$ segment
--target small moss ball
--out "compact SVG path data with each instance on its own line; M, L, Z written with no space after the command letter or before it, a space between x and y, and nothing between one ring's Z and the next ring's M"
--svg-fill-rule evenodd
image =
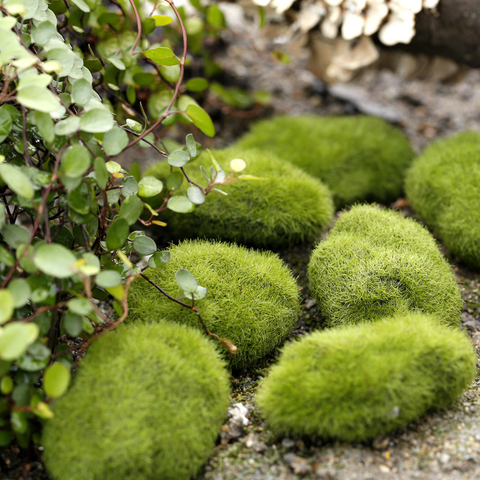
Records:
M231 171L229 165L231 159L242 158L248 165L242 174L256 176L264 179L254 181L240 180L227 184L218 186L227 196L215 191L208 195L204 204L197 206L193 212L188 214L172 214L167 211L160 218L166 220L169 225L165 230L177 238L191 238L196 237L221 239L261 247L284 247L312 240L329 224L333 216L333 204L330 192L320 181L288 163L278 160L274 155L264 152L257 152L234 148L230 149L212 151L213 155L228 175ZM185 167L188 176L197 183L205 187L207 183L199 168L201 164L209 172L211 163L208 154L202 154L200 158ZM165 162L160 162L146 171L144 175L152 175L163 180L170 174L170 166ZM181 190L185 194L188 185L185 181Z
M177 298L183 294L176 283L175 274L181 268L185 268L194 275L199 285L208 289L207 296L196 305L208 329L220 337L229 339L239 348L238 354L231 356L217 340L212 340L225 356L233 369L243 369L267 354L283 342L297 322L299 311L299 291L298 286L290 271L276 255L269 251L261 252L225 243L194 240L184 242L170 248L171 260L162 268L145 270L145 274L168 293ZM185 323L198 329L202 328L197 315L190 310L167 299L143 278L139 278L132 283L128 296L129 321L155 322L162 319Z
M462 306L462 298L450 266L441 254L431 234L418 223L393 211L365 205L353 207L350 211L342 215L325 241L318 244L313 252L309 263L308 272L311 295L317 299L317 304L329 327L377 320L383 317L412 311L436 314L442 323L449 325L459 325Z
M466 132L431 144L413 164L406 178L406 191L412 205L429 227L438 234L443 244L462 261L475 267L480 268L480 132Z
M376 202L387 204L395 200L402 192L405 172L415 155L408 140L400 131L379 118L363 116L351 117L282 116L271 120L265 120L258 123L241 139L235 144L241 148L255 148L274 153L280 158L291 162L322 181L331 189L337 209L359 201Z
M421 314L411 314L406 316L384 319L376 323L316 332L286 346L279 361L258 389L257 402L269 425L279 434L312 435L349 442L370 440L403 426L425 414L428 410L444 408L457 398L474 378L476 357L469 340L464 332L440 325L438 319Z
M94 341L81 363L71 388L54 407L54 418L46 422L43 435L44 459L47 468L55 480L188 480L196 475L211 453L228 407L229 380L224 363L206 339L198 332L185 326L165 322L147 325L136 325L118 329Z

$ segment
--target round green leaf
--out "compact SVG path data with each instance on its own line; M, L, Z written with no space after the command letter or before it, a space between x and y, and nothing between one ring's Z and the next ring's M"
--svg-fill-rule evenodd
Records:
M115 127L105 133L103 140L103 146L104 150L107 155L112 156L117 155L122 152L127 145L129 141L127 133L122 128Z
M72 93L73 102L78 106L82 106L86 105L93 95L93 90L91 84L85 79L79 79L73 84Z
M61 121L55 125L54 132L57 135L68 136L78 131L80 124L80 118L76 116L71 116Z
M15 308L19 308L23 306L28 302L31 292L30 286L26 280L22 278L18 278L11 281L8 286L8 291L10 291L12 295L14 300L14 304ZM1 293L4 291L0 291L0 295ZM1 306L1 299L0 304Z
M199 92L204 91L207 87L208 89L209 82L204 78L199 77L195 77L190 79L186 82L186 86L187 90L194 92Z
M38 338L39 328L35 323L13 322L8 324L0 330L2 332L0 335L0 359L8 361L16 359L23 355L30 345Z
M159 65L177 65L180 63L171 49L166 47L157 47L159 48L150 49L143 52L146 57L150 59L155 63Z
M206 297L207 292L207 288L204 287L199 285L193 295L195 300L201 300Z
M57 33L56 29L54 25L48 21L40 23L37 27L31 29L31 34L34 42L38 45L43 46Z
M196 280L193 274L192 274L187 270L182 268L177 271L175 277L176 281L178 285L185 294L192 294L196 292L198 285Z
M90 302L87 298L81 297L79 298L74 298L68 301L67 305L70 312L80 315L89 315L92 311L92 306Z
M1 379L0 384L0 392L5 395L7 395L11 393L13 389L14 385L12 378L9 376L5 376Z
M177 190L179 189L183 182L184 176L181 172L177 171L174 171L167 179L167 188L172 191Z
M91 156L87 148L81 145L75 145L67 150L62 162L61 168L61 172L68 177L75 178L83 175L87 171L90 166L91 162Z
M4 264L8 267L11 267L14 263L15 260L13 256L4 246L0 245L0 262Z
M170 259L171 256L169 251L161 251L163 252L158 252L154 254L149 258L148 262L148 266L153 268L157 268L162 266L168 263Z
M109 288L117 286L121 284L122 277L117 271L113 270L104 270L97 275L95 280L97 285L104 288Z
M192 134L188 134L186 137L186 144L189 155L193 158L197 156L197 145L194 138Z
M54 128L54 124L49 114L38 111L35 111L35 119L36 125L39 131L47 143L52 143L55 138Z
M46 113L50 113L62 107L59 101L51 91L46 88L35 86L31 86L27 88L24 88L18 92L17 97L18 102L23 106L30 109Z
M62 245L58 244L44 244L37 249L33 259L36 266L39 269L44 273L53 277L62 278L67 278L71 276L75 273L71 268L77 259L73 253Z
M182 150L174 150L168 157L168 163L173 166L176 167L182 167L186 165L190 160L190 154Z
M133 247L139 254L144 255L148 255L152 254L156 252L157 248L155 241L149 237L145 236L140 236L135 239L133 243Z
M90 110L80 117L80 127L82 131L93 133L100 133L107 132L113 128L114 124L113 118L111 112L98 108Z
M194 104L190 104L186 109L186 113L195 125L207 136L212 137L215 135L215 129L212 121L209 115L204 109L199 106Z
M155 177L151 176L146 176L141 179L138 184L139 189L138 194L139 196L148 198L157 195L162 191L163 187L163 183Z
M122 194L124 198L128 198L133 195L136 195L139 191L139 186L137 182L133 176L127 176L129 177L125 177L122 181L122 185L121 194Z
M2 108L0 108L0 143L4 141L7 137L12 129L13 123L11 116L6 109Z
M201 189L196 186L191 185L187 190L187 195L189 200L194 204L199 205L204 203L206 198L204 193Z
M30 179L23 171L16 167L10 164L6 163L2 163L0 166L0 174L3 179L10 189L19 195L28 199L32 199L34 196L34 190L33 185Z
M96 157L94 161L94 167L95 177L99 186L102 190L105 189L108 182L109 176L105 163L104 159L101 157Z
M137 221L143 210L143 202L136 195L132 195L123 202L119 212L119 216L127 221L129 225L133 225Z
M83 330L83 317L77 314L70 311L67 311L64 316L62 320L63 327L68 335L74 338L79 336Z
M2 324L9 320L12 316L14 311L15 305L15 301L11 291L6 289L2 289L4 290L0 290L0 324Z
M62 396L67 390L70 383L71 374L69 369L64 364L60 363L55 363L46 369L44 376L43 383L44 390L46 395L52 398L56 398Z
M16 249L21 245L28 243L30 236L28 232L22 227L18 225L5 225L2 230L2 234L5 241L9 246Z
M173 20L170 16L164 15L155 15L150 18L153 18L155 22L155 26L165 26L171 24Z
M108 230L106 240L107 248L110 250L117 250L123 247L128 235L129 231L129 225L127 221L123 218L117 218L111 225Z
M181 196L175 196L170 198L167 203L167 208L178 213L188 213L194 210L194 205L187 197L179 195Z

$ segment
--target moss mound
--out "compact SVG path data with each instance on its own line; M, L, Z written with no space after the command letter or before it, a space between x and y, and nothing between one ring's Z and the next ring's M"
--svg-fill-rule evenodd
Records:
M243 158L247 164L246 174L267 178L262 181L238 181L218 187L229 195L227 196L214 192L209 195L203 205L197 206L193 212L185 215L166 213L162 214L169 225L166 230L171 232L176 238L189 238L196 237L215 238L258 246L283 247L312 240L331 222L333 214L333 203L328 189L321 182L288 163L279 160L271 154L235 148L211 152L228 175L230 171L229 162L235 158ZM209 171L210 159L205 153L199 159L184 168L191 179L202 186L206 186L206 181L198 166L203 165ZM160 162L146 171L144 175L152 175L163 180L170 174L170 166L165 162ZM184 194L188 186L185 181L182 187Z
M165 322L148 325L138 325L119 329L95 341L80 366L72 387L54 408L55 418L46 422L43 437L45 452L44 460L49 471L56 480L180 480L193 478L209 456L227 411L229 384L224 365L213 348L199 332L184 326Z
M373 206L355 206L349 212L342 215L326 240L317 245L311 256L308 271L311 295L317 299L320 310L328 326L335 326L377 320L383 317L414 311L437 315L442 324L459 325L462 306L462 298L449 264L442 256L429 232L419 224L396 213Z
M464 262L478 268L480 263L480 132L466 132L447 139L438 141L429 146L415 162L409 171L406 180L406 192L413 206L430 228L438 234L444 245Z
M146 270L145 274L177 299L182 293L175 281L175 274L179 268L186 268L196 277L198 284L208 289L207 295L197 306L208 329L219 336L230 340L240 349L235 357L227 353L218 341L212 340L221 350L233 369L243 369L267 354L284 341L288 334L295 325L299 314L299 295L298 286L290 271L273 252L260 252L224 243L197 240L184 242L170 248L171 260L163 268ZM142 277L132 282L128 299L130 321L154 322L163 319L184 323L200 329L200 322L193 312L167 299Z
M405 171L414 157L414 153L407 138L398 130L379 118L363 116L355 117L325 117L307 116L291 117L283 116L257 123L250 132L236 143L239 148L256 148L277 154L279 158L290 161L310 174L322 180L332 191L337 208L352 204L358 201L372 201L387 204L393 201L402 193Z
M468 339L462 331L440 325L438 319L424 315L412 314L406 316L384 319L376 323L317 332L285 347L281 359L261 385L257 397L257 401L267 421L275 431L282 434L317 435L327 439L336 439L349 442L373 439L405 425L432 409L444 408L457 398L474 377L476 357Z

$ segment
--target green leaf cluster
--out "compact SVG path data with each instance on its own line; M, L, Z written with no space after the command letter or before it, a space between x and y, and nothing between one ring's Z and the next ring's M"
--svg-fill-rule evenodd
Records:
M443 409L456 400L474 378L476 358L472 345L463 331L442 325L439 317L420 314L406 314L383 319L378 322L316 332L286 346L283 350L280 360L260 386L256 399L269 425L279 434L314 435L325 439L352 442L373 440L381 436L385 436L417 419L432 409Z
M74 384L67 394L60 399L53 409L55 417L46 424L42 439L45 463L56 480L117 480L152 480L156 479L187 480L195 476L210 454L225 416L228 405L229 380L224 364L212 346L201 333L185 326L162 322L120 328L96 340L79 367Z
M405 174L414 157L414 153L407 138L398 130L379 118L362 116L354 117L283 116L270 120L260 121L242 138L235 144L242 149L258 149L275 154L283 160L289 161L322 181L331 189L337 209L358 202L376 202L388 204L396 199L402 193Z
M231 356L220 346L232 369L243 369L265 356L282 343L296 323L299 311L299 297L298 286L291 273L273 252L261 252L225 243L198 240L183 242L169 249L171 256L169 263L162 267L145 271L148 277L174 297L182 297L186 288L195 291L197 282L207 289L207 293L201 304L201 315L208 329L221 337L228 339L238 347L238 354ZM129 309L128 322L142 323L170 321L183 323L202 330L197 314L165 298L149 283L141 277L133 282L128 295ZM192 284L176 282L175 275L181 267L194 276L195 282L188 276ZM212 339L218 347L220 342Z
M465 132L431 144L415 161L407 175L405 188L412 205L428 226L436 233L447 248L462 261L477 268L480 267L480 211L478 207L480 178L480 135L476 132Z
M462 308L462 298L450 266L439 250L434 239L426 229L413 220L402 217L399 213L372 206L356 206L341 216L325 241L319 243L312 253L308 268L311 295L317 299L317 304L327 326L337 326L376 321L383 317L418 312L435 315L443 324L455 326L460 324L460 315Z

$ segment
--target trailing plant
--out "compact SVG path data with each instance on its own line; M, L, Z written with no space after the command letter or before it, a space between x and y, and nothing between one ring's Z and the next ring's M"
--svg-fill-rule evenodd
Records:
M102 3L97 0L73 0L69 6L61 0L48 4L43 0L3 0L0 5L0 234L0 446L6 446L14 436L22 447L27 447L39 430L39 422L52 417L51 401L63 395L68 389L71 370L94 339L110 331L123 321L128 313L127 294L131 281L141 272L135 261L151 254L149 266L164 265L168 260L168 253L158 251L156 243L141 230L131 231L135 224L164 226L160 214L167 209L179 213L191 212L216 185L234 181L235 163L228 177L212 157L213 171L208 187L202 188L186 177L183 167L198 157L201 147L189 133L183 147L171 152L164 147L157 128L178 121L187 122L209 136L215 135L214 125L206 111L184 93L183 79L187 55L187 35L184 18L171 0L166 1L176 22L171 25L181 33L182 43L173 46L168 40L152 44L146 36L157 27L171 22L171 17L161 14L146 15L141 5L133 0ZM128 173L112 158L138 143L150 147L167 159L173 170L164 183L152 177L139 178L134 171ZM154 91L164 96L164 107L157 115L147 116L142 101ZM177 283L187 296L185 308L193 309L192 275L184 269L176 277ZM113 298L118 317L114 322L97 302ZM162 194L160 205L154 210L145 200ZM184 178L190 185L186 195L176 193ZM149 215L140 218L145 208ZM236 349L225 341L232 352Z

